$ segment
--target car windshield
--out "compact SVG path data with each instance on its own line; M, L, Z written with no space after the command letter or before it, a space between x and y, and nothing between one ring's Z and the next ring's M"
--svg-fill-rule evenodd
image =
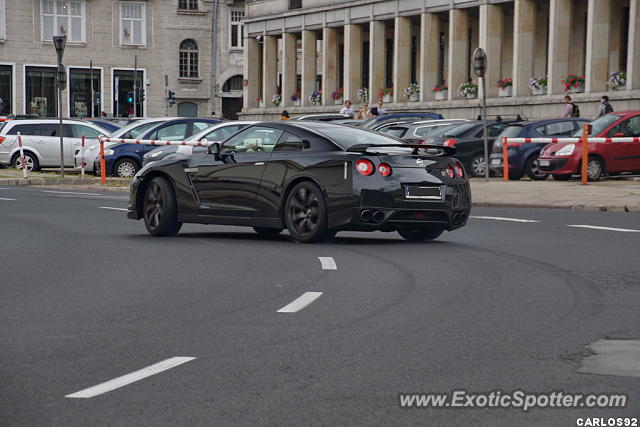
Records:
M336 126L328 126L318 130L323 134L335 142L339 146L344 149L347 149L353 146L363 144L379 145L392 144L396 144L401 145L406 143L404 141L372 131L364 130L350 127Z
M466 123L464 124L455 126L455 127L445 132L442 136L445 137L458 137L469 131L477 126L477 123Z
M524 127L521 125L510 125L501 132L496 138L498 140L504 137L518 137Z
M591 121L592 128L592 133L588 136L597 136L612 124L621 118L621 116L612 114L608 114L600 117L592 122ZM580 129L572 136L577 137L582 137L582 129Z

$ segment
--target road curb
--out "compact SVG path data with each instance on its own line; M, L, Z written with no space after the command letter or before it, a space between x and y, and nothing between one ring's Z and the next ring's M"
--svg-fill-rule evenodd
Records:
M101 185L100 182L94 179L80 178L28 178L24 179L8 178L0 178L0 185L5 186L26 186L59 185ZM107 185L114 184L124 186L128 186L132 182L128 179L116 178L110 178Z
M640 206L598 206L576 205L550 205L546 204L524 203L477 202L473 202L472 207L495 208L522 208L545 209L557 209L570 210L589 211L612 212L619 212L640 213Z

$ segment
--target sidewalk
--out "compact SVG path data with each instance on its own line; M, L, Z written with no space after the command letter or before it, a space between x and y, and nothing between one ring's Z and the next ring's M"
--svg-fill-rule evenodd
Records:
M557 182L552 180L538 181L514 181L506 182L494 178L487 182L481 179L471 179L471 185L473 202L474 206L485 207L521 207L544 208L557 208L586 210L632 212L640 212L640 182L628 180L609 180L582 186L579 181Z
M21 170L10 168L2 168L0 171L0 186L27 186L50 185L96 185L101 186L100 182L100 178L88 173L82 178L77 170L69 169L65 169L65 178L60 178L58 171L48 171L34 172L29 174L28 178L23 179ZM118 178L108 177L106 186L113 187L127 187L132 180L125 178Z

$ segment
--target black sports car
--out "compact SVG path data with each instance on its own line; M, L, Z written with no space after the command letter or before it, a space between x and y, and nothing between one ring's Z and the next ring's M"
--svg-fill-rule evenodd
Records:
M183 223L195 223L252 226L259 234L276 234L287 228L292 238L303 243L329 239L342 230L369 231L396 231L407 240L419 241L435 239L446 230L450 231L465 226L470 211L471 197L467 176L460 162L451 157L456 149L423 145L409 145L401 140L359 128L320 122L260 122L243 129L222 142L211 145L208 152L150 163L141 169L132 180L128 218L143 219L149 233L158 236L176 235Z

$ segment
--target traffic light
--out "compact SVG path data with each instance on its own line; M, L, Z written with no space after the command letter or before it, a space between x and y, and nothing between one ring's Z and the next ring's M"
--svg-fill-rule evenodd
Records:
M170 90L168 90L167 93L167 98L168 106L172 106L176 103L175 92Z
M142 102L145 100L145 90L142 88L137 88L137 101Z
M129 91L128 93L127 91L127 100L129 103L133 103L133 91Z

